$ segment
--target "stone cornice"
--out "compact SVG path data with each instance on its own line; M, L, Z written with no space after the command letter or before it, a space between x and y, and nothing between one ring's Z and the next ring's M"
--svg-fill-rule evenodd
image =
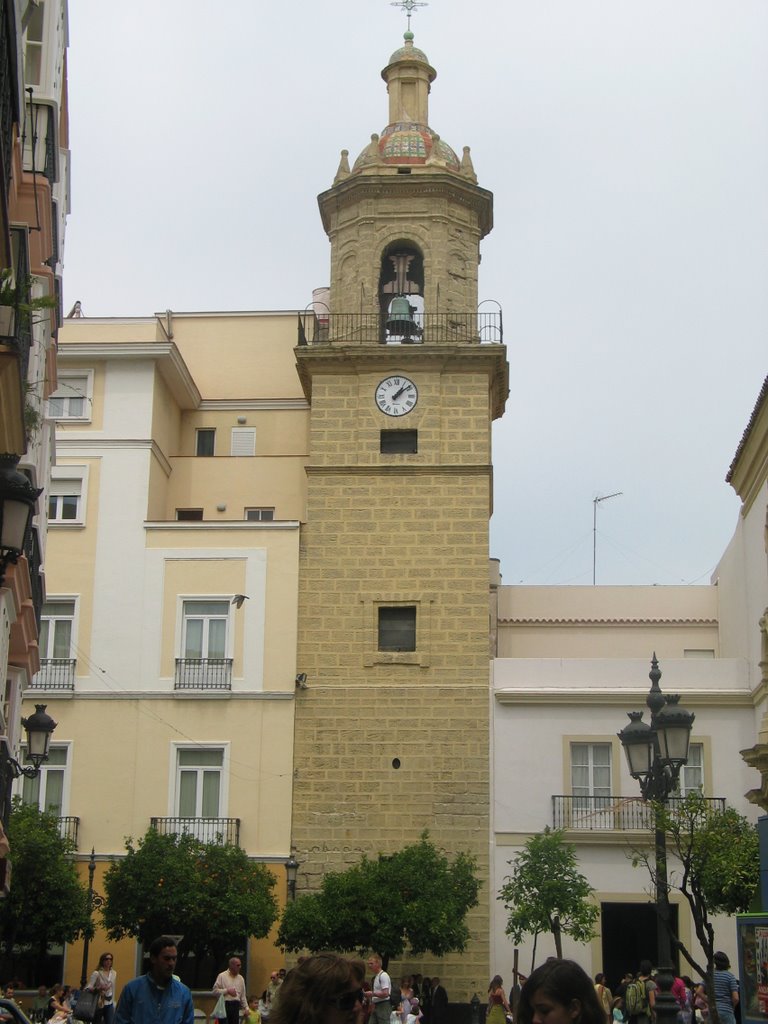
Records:
M490 477L492 473L492 467L488 465L469 464L465 465L460 464L452 465L425 463L414 465L400 463L396 465L371 464L351 466L347 465L321 464L305 466L306 475L347 475L351 476L386 475L404 476L411 475L482 475Z
M167 520L169 521L144 521L144 530L203 531L257 531L261 532L295 530L300 529L300 521L296 520L250 521L246 520L228 521L194 520L188 521Z
M176 345L171 341L140 342L99 342L95 343L73 342L60 342L58 350L58 360L62 367L73 361L130 360L151 359L156 361L162 375L175 399L183 409L195 409L199 406L201 399L200 393Z
M309 404L305 398L287 398L283 399L271 398L263 399L244 399L240 400L232 399L202 399L198 407L199 411L292 411L296 410L305 411L309 409Z
M569 617L565 618L551 617L517 617L511 616L498 619L499 625L505 624L512 625L571 626L577 627L590 626L602 627L629 626L656 626L675 627L686 626L717 627L718 619L708 618L679 617L675 618L643 617L618 617L614 618L606 617Z
M87 457L90 450L100 453L94 457L101 457L101 452L105 450L149 450L161 465L166 476L170 476L172 468L170 463L156 442L150 439L107 438L86 432L63 431L58 433L56 438L57 454L61 457ZM75 449L71 456L68 449Z
M449 172L429 170L405 175L397 173L369 175L352 175L318 196L318 203L324 228L327 234L331 233L331 212L334 207L340 209L352 204L361 204L368 199L399 199L422 198L426 195L448 198L472 210L477 215L480 237L487 235L493 227L493 194L464 177ZM361 215L365 208L361 205Z
M634 703L643 708L648 690L624 688L620 689L590 690L575 688L498 688L493 695L499 705L534 705L578 706L593 705L625 707ZM754 708L752 694L747 690L695 689L678 689L681 701L685 706L694 705L701 706Z

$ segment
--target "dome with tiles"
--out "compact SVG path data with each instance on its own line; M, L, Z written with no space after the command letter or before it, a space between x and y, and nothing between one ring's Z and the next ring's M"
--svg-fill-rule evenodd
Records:
M420 49L413 46L413 41L414 35L411 31L404 33L405 45L399 48L391 55L389 63L391 64L404 59L416 60L424 63L428 65L429 61L425 53Z

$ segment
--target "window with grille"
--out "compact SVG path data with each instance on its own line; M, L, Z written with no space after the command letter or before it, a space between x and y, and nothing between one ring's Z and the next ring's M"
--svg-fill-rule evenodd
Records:
M383 651L404 651L408 652L416 650L416 606L403 606L392 607L382 606L378 608L378 650Z

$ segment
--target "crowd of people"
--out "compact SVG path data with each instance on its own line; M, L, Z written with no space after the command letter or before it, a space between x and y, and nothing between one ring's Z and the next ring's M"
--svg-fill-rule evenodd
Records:
M609 990L604 973L598 973L594 980L594 987L607 1024L652 1024L655 1016L655 1006L658 989L650 960L642 960L637 975L627 971L613 993ZM707 1024L710 1014L709 1002L704 982L694 982L688 975L674 976L671 993L677 1004L678 1024ZM714 954L714 995L721 1024L737 1024L740 1019L739 990L738 981L730 969L729 957L723 952L719 951Z
M439 978L412 974L394 982L375 953L366 962L323 953L299 959L293 970L273 970L266 988L258 995L247 993L240 957L231 957L225 970L216 977L212 992L217 999L210 1021L219 1024L448 1024L448 995ZM496 974L489 984L486 1024L653 1024L658 989L649 960L640 962L638 974L626 973L612 993L603 972L591 979L574 961L551 958L522 981L512 1000L508 999L502 978ZM87 1024L195 1024L195 1013L191 991L176 975L177 951L173 937L163 936L150 945L148 973L127 983L116 1006L116 975L111 954L103 953L83 992L73 993L69 987L57 983L51 989L41 986L32 1006L24 1009L30 1019L41 1024L70 1024L85 991L89 994ZM678 1024L708 1024L709 1005L704 985L684 975L675 978L670 994L677 1003ZM738 983L725 953L715 953L714 995L721 1024L740 1024ZM15 986L9 983L2 992L7 1000L14 1000ZM0 1023L13 1020L11 1013L0 1011Z

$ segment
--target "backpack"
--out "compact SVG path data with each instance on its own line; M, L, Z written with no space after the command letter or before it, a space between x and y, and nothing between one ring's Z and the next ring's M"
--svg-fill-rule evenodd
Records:
M649 1006L647 990L645 981L641 980L636 980L629 983L626 988L624 998L626 1016L631 1017L642 1015L647 1015Z

